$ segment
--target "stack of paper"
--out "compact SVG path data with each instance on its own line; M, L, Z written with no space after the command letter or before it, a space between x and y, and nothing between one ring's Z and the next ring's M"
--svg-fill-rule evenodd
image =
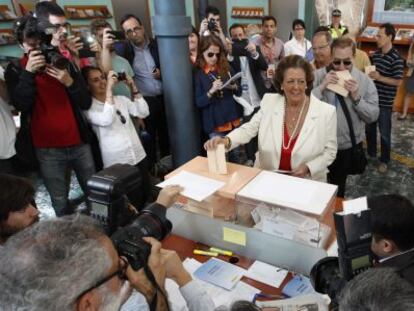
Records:
M252 301L255 295L260 292L260 290L241 281L237 282L234 288L230 291L201 280L197 280L213 301L216 307L223 306L229 307L233 302L240 300L245 300ZM170 280L171 281L166 282L166 289L169 295L170 300L176 308L173 310L185 310L187 309L177 306L182 306L185 302L179 291L177 284ZM183 264L187 271L192 274L199 268L203 265L203 264L192 258L188 258L184 260ZM197 279L194 275L193 278Z

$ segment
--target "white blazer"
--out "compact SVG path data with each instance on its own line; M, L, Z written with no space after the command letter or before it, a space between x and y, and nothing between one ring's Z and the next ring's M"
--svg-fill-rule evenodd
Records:
M321 101L311 94L309 108L303 125L293 149L291 159L291 166L293 170L301 164L305 164L309 167L310 174L309 178L313 180L326 182L327 168L335 159L337 150L337 126L336 107ZM265 94L261 102L261 108L253 117L251 121L234 130L227 135L232 141L231 149L239 145L248 143L254 136L258 135L258 155L256 158L255 166L266 170L275 170L279 169L282 144L284 109L284 96L277 94Z

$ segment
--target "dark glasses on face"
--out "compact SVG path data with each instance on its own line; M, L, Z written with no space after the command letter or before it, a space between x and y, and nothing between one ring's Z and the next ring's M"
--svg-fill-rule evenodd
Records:
M336 66L340 66L342 62L343 65L344 63L344 66L348 66L352 64L352 61L350 60L343 60L335 59L333 62L334 65Z
M208 54L207 52L207 57L211 58L215 55L218 59L220 55L220 53L215 53L209 52Z
M117 108L116 113L120 118L121 123L124 124L126 123L126 119L118 109Z

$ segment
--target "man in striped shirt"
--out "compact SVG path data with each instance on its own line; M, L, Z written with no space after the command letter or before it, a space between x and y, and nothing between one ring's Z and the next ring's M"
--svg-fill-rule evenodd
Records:
M381 24L377 37L377 44L379 49L372 56L373 65L377 68L368 75L374 80L378 92L379 98L380 113L378 121L366 126L366 134L368 149L368 155L373 158L376 158L377 150L377 123L379 128L381 140L381 150L380 163L378 170L382 173L387 172L387 165L390 160L391 144L392 110L393 103L395 98L398 86L402 83L404 64L403 60L397 50L393 48L392 42L396 34L394 26L389 23Z

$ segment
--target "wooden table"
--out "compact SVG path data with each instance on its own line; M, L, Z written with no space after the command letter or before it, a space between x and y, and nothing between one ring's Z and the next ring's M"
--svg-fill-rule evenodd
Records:
M193 258L203 263L212 258L208 256L194 255L193 252L194 249L208 250L209 246L172 234L163 240L162 244L165 249L175 250L182 260L189 258ZM279 288L272 287L245 277L242 278L242 281L261 290L263 293L273 295L281 295L281 291L288 281L292 279L293 274L289 273ZM239 258L238 266L247 269L252 265L255 260L241 256L234 255ZM342 199L336 199L335 204L335 211L342 211ZM333 217L332 219L325 219L324 223L328 224L335 232ZM219 256L218 258L228 262L230 257L226 256Z

